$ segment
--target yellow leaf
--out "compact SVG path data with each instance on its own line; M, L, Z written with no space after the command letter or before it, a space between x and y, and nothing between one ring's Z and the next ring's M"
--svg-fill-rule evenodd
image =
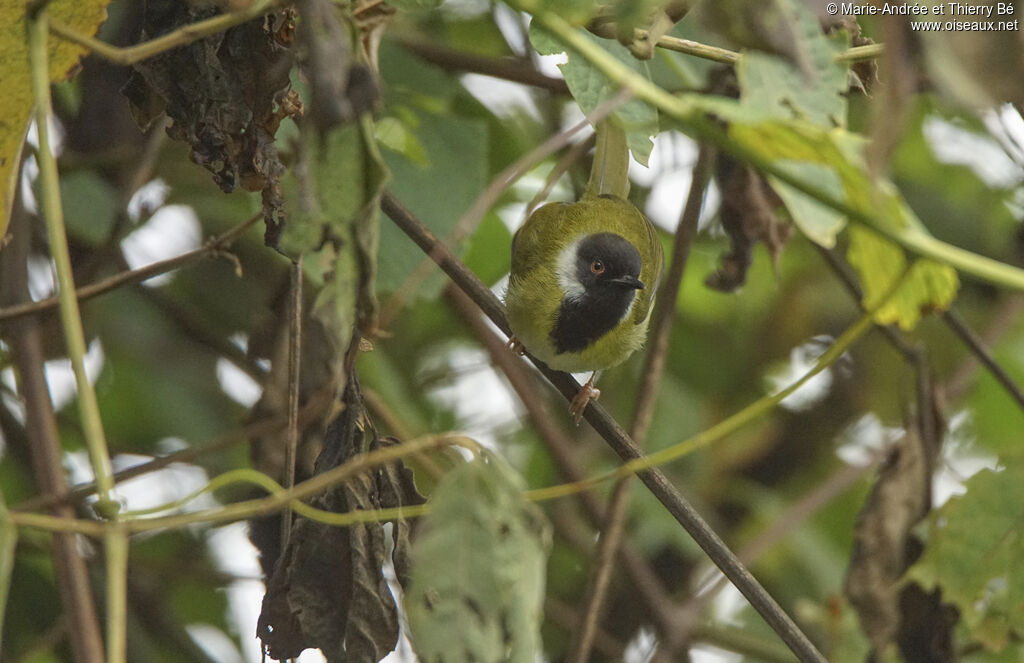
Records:
M5 19L0 25L0 78L5 89L0 97L0 202L0 239L6 234L16 183L20 155L33 106L26 34L26 0L0 0L0 13ZM93 35L106 18L107 0L53 0L47 7L47 12L80 34ZM51 36L48 47L50 81L62 80L71 73L86 49L59 38Z
M917 324L924 312L946 309L955 297L959 285L957 273L953 268L927 259L919 259L914 262L896 293L889 295L894 284L903 274L907 266L907 260L902 248L879 234L861 225L852 225L850 229L850 241L847 258L859 274L864 291L863 304L869 310L877 306L883 298L889 297L875 314L875 320L880 324L898 324L903 330L910 330Z

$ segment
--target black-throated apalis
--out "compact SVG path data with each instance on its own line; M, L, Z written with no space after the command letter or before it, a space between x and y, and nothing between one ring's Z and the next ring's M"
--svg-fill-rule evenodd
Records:
M513 237L510 279L506 297L509 324L513 333L510 346L524 349L554 369L573 373L592 372L591 377L573 400L569 410L578 424L589 401L601 393L593 386L597 371L618 365L643 345L656 291L663 269L663 250L651 222L624 197L628 191L628 154L623 131L608 120L598 126L597 148L587 192L577 203L549 202L533 212Z

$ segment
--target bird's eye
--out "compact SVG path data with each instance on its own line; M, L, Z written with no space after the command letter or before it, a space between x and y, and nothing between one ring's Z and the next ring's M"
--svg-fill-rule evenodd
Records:
M602 274L605 270L605 266L602 261L598 260L594 260L590 266L591 271L596 275Z

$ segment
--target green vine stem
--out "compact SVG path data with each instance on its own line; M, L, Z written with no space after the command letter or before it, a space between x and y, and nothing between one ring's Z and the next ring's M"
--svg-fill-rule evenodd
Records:
M613 115L596 124L596 145L594 158L586 191L586 196L597 196L603 194L613 194L624 199L628 196L630 185L628 176L629 156L625 132Z
M107 657L109 663L124 663L127 659L127 581L129 546L128 536L123 527L124 521L111 521L108 525L104 538L104 549L106 566L107 634Z
M44 11L28 19L28 36L33 95L35 100L35 121L38 138L37 158L39 169L41 201L52 256L56 269L60 316L77 389L77 400L83 431L98 489L98 500L95 505L97 513L106 518L116 518L119 505L112 495L113 483L113 472L95 392L86 375L83 358L86 352L86 347L73 277L60 197L59 178L56 161L51 149L48 123L51 110L47 46L47 16Z
M268 476L251 469L242 469L230 471L211 480L206 486L183 498L151 509L125 512L126 520L109 522L57 517L39 513L9 512L10 519L15 525L50 531L74 532L92 536L104 536L113 529L128 534L179 528L196 524L214 524L231 522L269 514L289 505L298 513L324 523L339 526L421 515L425 510L412 506L386 510L360 511L342 514L322 511L300 501L317 494L359 472L437 447L446 446L459 446L478 456L482 451L476 441L461 435L447 434L425 436L397 445L386 447L357 457L336 468L307 480L287 490ZM181 507L200 495L239 483L256 484L272 494L268 497L243 501L197 512L145 519L137 516Z
M776 163L732 139L725 130L702 110L686 98L673 95L634 73L605 50L590 41L561 17L546 11L539 11L533 16L541 25L588 60L614 83L628 89L637 97L656 107L679 122L699 137L712 143L758 170L775 177L825 205L838 211L855 221L868 226L917 255L935 260L990 283L1024 291L1024 271L1001 262L946 243L911 227L895 227L882 221L869 212L852 206L830 192L782 168ZM528 2L523 8L529 10Z

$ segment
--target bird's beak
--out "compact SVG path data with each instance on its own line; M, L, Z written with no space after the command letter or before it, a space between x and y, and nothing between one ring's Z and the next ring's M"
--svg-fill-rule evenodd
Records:
M641 290L645 288L645 284L636 277L628 275L609 280L609 282L629 288Z

